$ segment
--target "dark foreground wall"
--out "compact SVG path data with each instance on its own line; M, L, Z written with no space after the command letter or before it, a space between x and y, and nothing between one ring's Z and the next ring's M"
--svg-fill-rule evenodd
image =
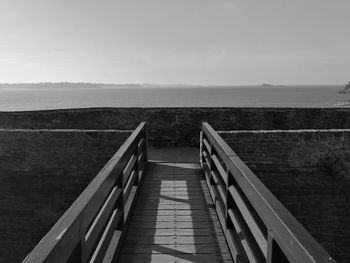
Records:
M113 131L34 131L0 131L0 262L17 262L22 259L51 227L130 134ZM189 145L198 146L199 133L202 121L208 121L216 130L307 129L350 128L350 109L340 108L335 109L275 108L108 108L106 109L84 109L0 113L0 128L49 129L122 129L132 130L142 121L147 121L150 143L156 146ZM257 172L271 189L325 246L336 258L341 259L338 255L343 255L349 246L349 191L349 182L344 176L344 169L335 168L335 176L323 175L315 172L320 170L311 157L316 156L325 151L326 146L333 146L340 151L348 151L348 133L343 135L332 134L329 139L326 135L312 135L294 134L286 134L272 138L264 144L264 139L260 141L251 134L232 137L233 147ZM332 170L333 158L329 164L327 155L322 155L325 165L322 171ZM311 158L311 167L304 159L305 155ZM264 156L259 144L265 151ZM340 239L343 243L337 246ZM289 155L292 150L295 155ZM321 221L320 225L313 223ZM322 144L324 140L329 143Z
M93 131L0 131L0 262L20 262L33 248L79 195L98 172L119 148L129 135L129 132L123 132L111 131L107 132Z
M22 112L0 112L0 128L26 128L30 129L41 128L55 129L59 128L64 129L134 129L142 121L147 121L149 133L149 137L151 144L158 146L175 145L198 145L199 132L202 121L208 121L216 130L225 130L298 129L327 129L331 128L336 129L350 128L350 108L236 108L102 108L98 109L80 109Z
M350 138L350 130L345 131L297 131L283 132L279 131L271 132L239 132L221 133L221 135L241 158L258 176L263 182L320 243L325 247L328 252L340 262L350 262Z

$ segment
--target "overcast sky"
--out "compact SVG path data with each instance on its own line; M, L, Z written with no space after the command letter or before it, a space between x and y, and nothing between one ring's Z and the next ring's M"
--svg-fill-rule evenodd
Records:
M57 81L120 83L151 83L216 84L220 85L227 84L245 85L266 83L281 84L341 84L350 81L350 0L132 0L0 0L0 82L30 82Z

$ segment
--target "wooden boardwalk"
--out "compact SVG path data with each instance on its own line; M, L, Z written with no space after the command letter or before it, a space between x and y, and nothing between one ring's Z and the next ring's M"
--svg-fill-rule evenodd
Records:
M193 163L150 163L131 220L118 262L233 262L231 257L206 184L205 179L199 164Z
M146 123L142 122L134 131L78 198L25 259L22 263L45 262L55 263L68 262L114 262L118 259L123 262L232 262L231 254L235 262L306 263L336 263L324 249L302 226L244 163L208 123L203 123L200 135L200 164L188 161L196 159L196 150L186 147L171 149L154 149L150 151L151 160L148 155Z

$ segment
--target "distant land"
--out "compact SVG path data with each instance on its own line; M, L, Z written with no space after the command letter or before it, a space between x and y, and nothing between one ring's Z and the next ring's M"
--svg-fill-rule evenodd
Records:
M155 84L141 83L143 84L133 83L118 84L110 83L98 83L76 82L42 82L38 83L0 83L0 89L84 89L113 88L122 89L129 88L133 89L144 88L181 88L208 87L206 86L198 85L176 84ZM219 87L227 87L225 86L216 86ZM214 87L213 85L209 87Z
M273 84L268 84L264 83L260 85L263 87L283 87L288 85L280 85L282 84L277 85Z
M21 89L36 88L34 89L41 88L45 89L49 88L52 89L59 88L57 89L64 88L62 89L73 88L99 88L107 86L116 87L140 87L140 85L138 84L114 84L94 83L90 83L80 82L76 83L70 82L42 82L38 83L0 83L0 88L17 88Z
M339 93L342 94L350 93L350 82L346 85L345 85L344 89L340 90Z

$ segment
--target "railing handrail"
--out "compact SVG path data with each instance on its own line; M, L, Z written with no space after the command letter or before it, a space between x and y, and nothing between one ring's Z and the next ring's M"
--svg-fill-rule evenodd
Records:
M97 238L90 247L96 248L100 245L99 240L105 238L103 230L108 227L108 223L118 224L119 217L123 219L127 217L127 214L124 215L124 204L128 198L130 192L129 188L127 195L124 193L127 187L124 183L125 176L128 182L132 180L130 189L142 176L142 172L138 173L132 172L142 168L137 168L140 162L147 166L147 158L145 122L142 122L134 131L76 200L52 228L42 239L33 250L22 262L64 262L70 259L77 249L79 261L84 262L92 255L87 255L84 246L85 243L88 239L86 235L96 231L92 227L101 228L99 233L93 233L94 238ZM124 169L128 168L131 158L134 162L128 171L131 175L125 175ZM97 222L99 216L104 217L104 222ZM106 233L110 235L113 233Z
M201 162L204 170L209 177L220 177L218 189L219 194L224 200L226 222L222 220L223 228L227 228L227 221L235 217L229 207L227 198L232 198L235 203L237 197L238 206L241 205L237 210L244 214L241 218L247 218L253 221L254 213L249 212L249 206L251 205L266 227L266 233L258 229L258 223L254 223L250 230L250 235L256 239L257 245L256 247L260 248L267 262L281 262L279 261L273 261L272 248L273 241L277 243L285 257L291 262L301 262L305 263L324 262L335 262L326 251L267 188L258 178L241 160L237 155L229 146L209 124L205 122L202 124L201 145ZM229 184L231 175L238 187ZM248 200L248 205L242 204L243 200ZM237 254L238 251L230 251ZM213 173L213 166L216 170ZM248 224L252 222L245 222ZM260 240L266 238L266 240Z

